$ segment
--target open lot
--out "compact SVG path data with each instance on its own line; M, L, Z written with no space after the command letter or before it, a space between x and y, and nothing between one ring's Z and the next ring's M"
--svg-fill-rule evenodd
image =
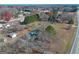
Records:
M59 53L69 53L69 52L71 48L75 37L76 32L76 28L78 27L74 27L72 26L70 30L65 29L68 27L68 24L61 23L63 24L60 23L58 24L54 24L52 25L55 29L57 33L57 37L61 40L58 41L61 41L62 45L63 46L59 49L57 49L57 47L55 45L56 49L55 47L54 49L59 51ZM76 16L74 19L74 24L72 25L76 26L77 26ZM60 44L56 43L58 47L60 46L58 45Z

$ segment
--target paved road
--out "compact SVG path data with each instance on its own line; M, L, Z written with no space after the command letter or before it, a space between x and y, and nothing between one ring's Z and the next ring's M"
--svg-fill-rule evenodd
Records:
M76 36L74 41L73 44L72 48L70 52L70 54L79 54L79 9L77 12L77 19L78 23Z

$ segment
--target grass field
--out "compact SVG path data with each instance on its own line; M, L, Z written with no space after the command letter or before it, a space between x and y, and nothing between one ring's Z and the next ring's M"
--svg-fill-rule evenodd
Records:
M64 42L63 45L62 50L61 48L60 53L69 53L69 52L71 48L75 37L76 31L76 27L72 27L70 30L66 30L66 29L68 26L68 24L64 24L63 22L63 24L59 23L60 24L53 24L53 26L56 30L57 32L57 36L61 38L60 39L63 41L60 43ZM75 18L74 23L73 25L77 25L76 17L75 16L74 20Z

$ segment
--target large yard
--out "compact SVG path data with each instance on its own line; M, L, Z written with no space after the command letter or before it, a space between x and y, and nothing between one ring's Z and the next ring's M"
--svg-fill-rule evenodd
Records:
M51 24L55 29L57 34L56 36L56 39L55 40L53 40L53 43L50 45L50 49L53 53L68 53L70 51L71 48L73 43L73 41L75 37L75 34L76 34L76 27L71 27L71 29L67 30L66 28L68 27L68 24L64 24L64 23L56 23L56 24ZM41 23L42 26L42 23L44 23L43 25L44 26L44 24L48 24L44 22L35 22L34 24L38 24ZM75 23L73 25L76 25ZM46 27L47 25L45 25ZM37 26L37 25L36 26Z
M69 53L71 49L73 42L75 38L76 30L77 27L75 27L77 25L77 20L76 20L76 17L74 17L74 24L72 25L71 29L67 30L68 27L68 24L65 24L65 23L57 23L52 25L55 29L57 33L57 38L58 40L53 42L53 44L51 45L54 52L55 51L56 53ZM74 27L73 27L74 26Z
M56 30L57 34L57 36L60 40L59 41L61 40L62 41L61 44L62 42L62 47L59 49L58 50L56 46L54 47L56 47L55 51L56 50L60 53L67 53L70 49L71 48L74 37L75 36L76 28L72 28L69 30L64 29L67 27L67 24L56 24L54 25L53 25ZM54 43L57 44L59 47L58 43Z

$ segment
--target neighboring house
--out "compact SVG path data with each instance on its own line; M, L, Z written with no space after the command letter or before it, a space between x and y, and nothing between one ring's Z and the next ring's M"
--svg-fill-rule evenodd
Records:
M22 12L25 14L31 14L31 11L27 9L25 9L23 10L19 11Z
M61 23L62 23L62 21L59 17L58 19L57 17L56 22Z
M10 27L10 24L2 24L2 28L4 29L5 27L6 29Z
M20 20L20 22L23 22L25 18L26 17L22 14L19 14L18 17L19 18L16 20Z
M3 26L7 24L4 22L0 22L0 30L1 30L5 27Z
M34 10L30 13L33 15L38 14L40 14L40 11Z
M42 21L48 21L49 16L48 15L44 13L40 13L39 16Z
M50 10L44 10L40 12L46 13L50 13Z
M58 14L63 14L63 12L62 11L58 11Z
M62 22L67 23L68 21L69 20L74 16L66 13L63 14L58 14L57 19L55 19L59 22Z
M1 23L0 25L0 29L2 29L3 25Z

